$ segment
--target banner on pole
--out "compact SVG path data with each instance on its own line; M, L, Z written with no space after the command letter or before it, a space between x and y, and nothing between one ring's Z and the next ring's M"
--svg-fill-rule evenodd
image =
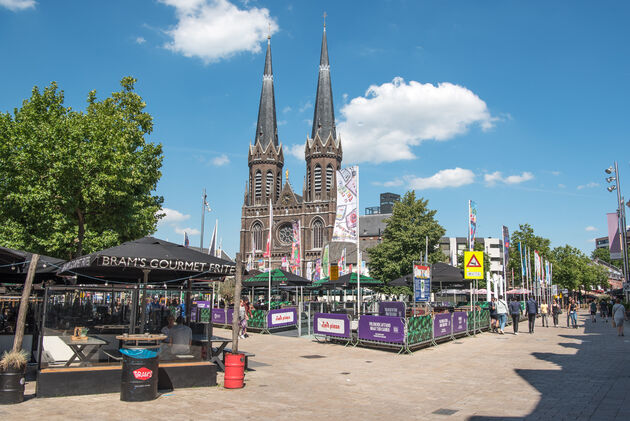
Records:
M507 270L508 265L509 261L510 245L510 240L509 231L508 227L504 226L502 228L503 244L504 260L505 268L503 269Z
M357 188L358 166L353 166L336 171L337 183L337 205L335 222L332 241L341 241L358 242L358 237L357 227L358 217L357 201L358 203Z
M323 278L325 278L329 276L329 264L330 266L329 257L329 245L326 245L324 248L321 264L321 273Z
M608 234L610 257L612 259L622 259L621 245L618 218L617 212L614 213L607 213L608 230Z
M481 251L465 251L464 253L465 275L465 279L484 279L484 253Z
M431 281L431 270L430 266L425 264L419 263L413 263L413 275L414 297L415 302L426 302L430 301Z
M473 250L476 235L477 217L477 207L475 202L469 199L469 223L468 242L469 250Z

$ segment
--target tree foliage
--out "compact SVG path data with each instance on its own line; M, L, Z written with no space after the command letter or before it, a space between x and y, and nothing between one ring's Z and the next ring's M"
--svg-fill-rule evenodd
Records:
M530 252L530 264L532 272L534 271L534 251L538 251L546 260L551 260L550 239L535 235L534 230L529 224L519 224L519 229L514 231L511 236L508 269L510 273L513 269L515 282L518 281L522 283L522 264L518 247L518 244L521 243L524 254L526 245ZM554 267L554 276L555 274L555 265Z
M596 288L600 286L607 287L607 271L603 268L595 264L583 253L579 250L569 245L554 248L552 252L553 270L553 279L555 283L564 288L571 290L577 290L581 288L587 290Z
M88 92L86 112L80 112L64 106L64 94L54 82L42 91L37 87L33 88L31 97L11 114L0 112L0 190L3 200L0 204L0 244L15 248L48 254L67 259L147 235L155 231L163 198L153 194L161 175L162 145L145 141L153 128L152 116L144 111L146 104L134 90L135 79L127 76L121 80L121 90L102 100L98 100L95 91Z
M435 218L436 210L428 209L428 201L422 198L416 199L415 192L409 190L400 201L394 205L392 216L385 220L386 225L381 243L368 250L370 258L370 275L387 283L397 278L408 274L412 272L413 261L418 261L425 252L425 238L428 238L429 262L435 262L443 260L445 256L438 248L439 239L444 235L445 231ZM401 292L388 287L384 287L383 292Z

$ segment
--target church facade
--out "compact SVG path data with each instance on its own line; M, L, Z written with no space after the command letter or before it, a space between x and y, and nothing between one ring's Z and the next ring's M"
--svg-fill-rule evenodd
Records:
M322 249L331 239L336 215L336 171L340 169L342 160L341 142L336 131L326 33L324 26L321 50L312 132L306 141L304 150L306 173L302 189L299 193L293 190L286 174L283 180L284 154L278 137L270 40L268 38L256 131L253 144L249 144L248 159L249 175L242 210L240 237L240 255L244 265L249 261L254 263L254 268L258 268L258 261L264 259L266 266L269 258L263 258L269 229L271 229L271 255L272 269L281 267L283 257L289 259L292 249L293 223L299 220L301 243L301 264L300 273L305 277L307 263L320 257ZM273 208L273 225L269 226L269 202Z

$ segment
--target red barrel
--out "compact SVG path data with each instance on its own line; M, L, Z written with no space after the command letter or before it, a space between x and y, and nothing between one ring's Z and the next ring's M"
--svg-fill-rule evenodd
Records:
M235 388L243 388L244 372L245 358L244 354L238 354L226 353L225 358L224 385L225 388L235 389Z

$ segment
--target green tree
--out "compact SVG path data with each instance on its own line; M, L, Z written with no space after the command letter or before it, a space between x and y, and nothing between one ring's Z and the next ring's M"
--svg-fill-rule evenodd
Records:
M445 231L435 218L436 210L428 209L428 201L422 198L416 199L415 191L408 191L400 201L394 205L392 216L385 220L386 226L381 243L367 251L370 257L370 275L387 283L397 278L411 273L413 261L418 261L425 252L425 238L428 238L429 262L435 262L444 259L444 255L438 247L439 238L444 235ZM409 288L399 289L393 289L389 287L383 287L382 292L409 292Z
M611 262L610 252L608 248L595 248L591 254L591 258L594 259L598 259L605 262L610 264Z
M67 259L147 235L155 231L163 198L153 194L161 175L162 146L145 140L153 128L152 116L144 111L146 104L134 90L135 78L126 77L121 80L121 90L102 100L97 99L95 91L88 93L86 112L79 112L64 106L64 94L54 82L42 91L34 86L30 99L24 101L21 108L15 109L13 115L0 112L0 193L4 199L0 204L0 243L12 247L56 256Z
M533 228L528 224L519 224L519 229L514 231L511 236L509 256L508 271L513 271L515 282L520 281L522 286L522 263L520 259L520 253L517 245L521 242L523 254L526 246L530 251L530 266L533 274L534 270L534 251L538 251L545 259L551 260L550 239L535 235ZM555 274L555 266L554 268L554 276Z

